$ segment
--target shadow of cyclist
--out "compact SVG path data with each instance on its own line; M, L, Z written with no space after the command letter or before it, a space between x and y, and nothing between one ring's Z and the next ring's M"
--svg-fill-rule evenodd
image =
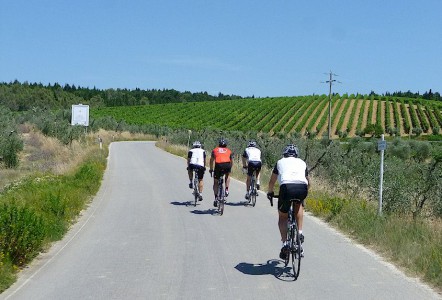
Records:
M269 260L264 264L257 264L247 263L243 262L234 267L239 271L247 275L272 275L276 278L283 281L293 281L294 279L293 275L290 272L290 267L284 265L284 263L280 260L271 259L273 260Z
M218 214L217 210L215 209L208 209L206 210L194 210L190 211L191 213L201 215L209 215L209 214L211 215Z
M193 201L186 201L182 202L176 201L172 201L174 202L170 202L170 204L178 206L186 206L193 205Z
M282 263L281 262L277 260L269 260L264 264L258 264L248 263L242 262L235 266L235 270L236 269L241 272L248 275L274 275L274 276L279 273L278 270L281 267L277 266Z

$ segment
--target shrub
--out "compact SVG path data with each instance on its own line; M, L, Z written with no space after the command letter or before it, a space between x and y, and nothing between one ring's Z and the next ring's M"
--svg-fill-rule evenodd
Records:
M19 165L19 160L18 153L23 150L23 142L18 135L12 132L4 139L0 139L0 154L3 158L4 163L7 168L15 168Z
M4 253L9 258L13 264L20 266L30 261L38 252L43 242L45 235L44 225L41 217L39 217L30 207L20 207L13 203L9 204L4 203L0 208L0 252Z

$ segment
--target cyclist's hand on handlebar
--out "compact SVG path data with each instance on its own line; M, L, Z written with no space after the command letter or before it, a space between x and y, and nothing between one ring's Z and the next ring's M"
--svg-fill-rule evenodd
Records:
M269 199L271 206L273 206L273 202L274 192L272 191L273 192L268 192L267 194L267 198Z
M248 169L247 167L244 167L242 168L243 174L246 174Z

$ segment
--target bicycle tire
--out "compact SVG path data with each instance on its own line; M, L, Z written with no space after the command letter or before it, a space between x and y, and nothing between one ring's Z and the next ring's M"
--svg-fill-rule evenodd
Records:
M295 281L298 277L300 272L301 262L301 246L300 237L296 222L293 223L292 238L291 242L292 244L290 248L291 250L292 265L292 269Z
M257 195L257 191L255 181L254 179L251 186L251 197L250 197L251 199L252 207L255 207L256 203Z
M220 201L219 199L218 206L220 216L222 216L224 211L224 201L222 198Z
M194 171L195 173L193 182L194 188L194 206L196 206L199 199L200 193L199 194L198 178L196 174L196 170Z
M218 204L217 203L218 208L218 212L220 216L222 216L224 211L224 199L225 201L224 187L223 183L224 181L222 176L221 178L218 185L218 194L217 198Z

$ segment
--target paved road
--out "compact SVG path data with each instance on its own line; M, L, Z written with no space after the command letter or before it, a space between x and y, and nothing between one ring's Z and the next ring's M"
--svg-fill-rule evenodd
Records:
M313 217L306 217L304 228L306 237L305 248L306 256L302 263L300 278L296 281L282 275L284 268L278 257L280 244L278 236L276 209L269 206L264 194L259 197L256 207L247 207L242 204L245 187L243 183L232 180L229 199L223 216L216 215L212 206L212 194L207 188L204 192L204 200L196 207L186 205L192 198L186 176L185 161L156 148L152 142L120 142L111 144L109 161L101 189L89 207L63 240L57 243L22 273L17 283L1 295L2 299L260 299L441 299L441 297L413 279L407 278L394 268L329 228ZM205 178L206 187L211 186L211 177Z

